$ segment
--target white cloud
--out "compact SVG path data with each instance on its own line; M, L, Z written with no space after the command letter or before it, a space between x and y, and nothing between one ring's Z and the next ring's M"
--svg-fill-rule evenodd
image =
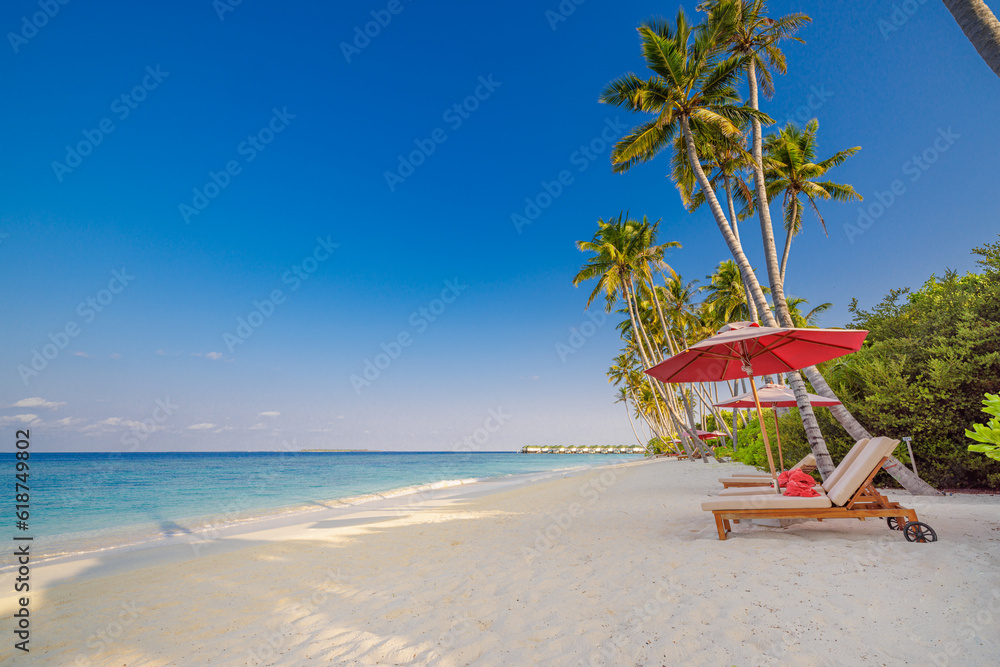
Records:
M212 429L217 427L217 425L213 423L200 423L198 424L194 424L187 427L188 430L205 430Z
M258 413L258 417L265 417L274 418L279 416L281 412L275 411L266 411Z
M213 352L215 351L207 353L192 353L191 352L192 356L204 357L211 360L218 360L223 358L223 354L219 352Z
M38 420L40 421L37 415L33 414L20 414L18 415L0 417L0 424L17 423L30 424Z
M247 429L250 430L262 430L267 428L267 426L263 423L257 423Z
M153 425L135 420L129 420L118 417L110 417L81 428L80 432L91 436L104 434L126 428L135 431L141 431L146 433L150 433L161 430L165 427L161 425ZM57 422L61 425L70 426L85 421L81 419L75 420L64 419Z
M83 418L66 417L55 421L51 424L60 427L70 427L75 426L82 423L87 420Z
M116 360L121 358L121 354L116 352L109 355L111 359L115 359Z
M340 415L335 419L340 420L346 419L344 415Z
M40 397L33 397L20 400L6 407L16 408L32 408L55 409L66 404L65 402L58 402L48 401Z
M81 351L76 351L72 352L73 355L85 358L91 358L91 355L85 352Z

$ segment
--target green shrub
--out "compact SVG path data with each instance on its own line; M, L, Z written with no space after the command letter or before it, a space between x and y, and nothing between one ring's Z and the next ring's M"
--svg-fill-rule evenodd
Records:
M792 408L786 414L779 417L779 426L781 434L781 446L785 467L789 468L812 451L805 437L805 433L797 409ZM749 424L738 431L738 450L734 456L736 460L769 472L767 457L758 419L755 411L751 411ZM771 409L763 409L763 415L775 466L778 470L780 460Z
M719 460L725 457L733 458L733 450L728 446L720 446L713 449L715 457Z
M933 486L947 488L1000 488L996 461L969 451L965 430L979 419L983 395L1000 391L1000 242L974 249L982 272L962 275L949 270L941 277L931 276L919 290L895 289L871 310L863 310L853 301L850 308L854 318L850 327L870 330L861 351L820 366L826 378L845 406L872 435L900 438L911 435L919 475ZM854 442L824 407L815 411L835 463ZM905 464L910 463L906 447L899 447L893 454ZM895 483L883 473L878 483Z
M973 425L973 430L965 430L966 436L983 444L968 446L969 451L983 453L990 458L1000 461L1000 395L991 394L987 393L983 403L983 411L992 416L990 420L986 425L980 424ZM990 475L991 479L1000 475Z

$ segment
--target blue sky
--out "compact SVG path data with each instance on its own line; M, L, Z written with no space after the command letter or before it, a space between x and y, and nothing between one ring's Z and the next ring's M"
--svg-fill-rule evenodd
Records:
M556 347L589 320L583 308L589 290L572 288L571 278L584 260L573 242L592 236L596 220L626 209L662 220L662 238L683 243L668 260L687 279L703 278L728 255L708 213L686 214L669 179L667 156L620 176L611 174L606 139L641 120L596 103L603 85L625 71L643 71L634 26L648 15L675 15L676 3L587 1L556 23L557 0L449 7L418 1L225 5L204 0L169 3L70 3L39 19L40 3L16 0L0 12L4 32L3 197L0 221L4 325L0 333L0 419L9 431L29 423L38 451L273 449L307 447L449 450L471 437L480 449L515 449L525 444L626 443L633 437L604 373L619 344L612 320L594 326L578 351L561 359ZM845 325L849 300L872 306L892 287L917 286L932 272L974 267L969 249L997 238L996 176L989 169L1000 145L1000 85L939 2L914 3L912 15L895 14L893 2L772 2L772 15L805 10L814 22L800 33L807 44L786 44L789 70L763 108L777 120L819 118L821 155L859 144L863 150L830 176L856 186L866 202L824 206L829 238L810 216L792 248L787 292L834 306L822 323ZM880 198L886 204L893 199L860 236L844 230ZM548 204L530 225L515 228L511 215L525 213L526 198ZM742 234L753 264L764 268L751 222Z

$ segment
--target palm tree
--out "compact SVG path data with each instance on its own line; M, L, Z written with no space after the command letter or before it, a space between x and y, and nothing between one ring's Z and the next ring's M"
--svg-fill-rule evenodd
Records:
M754 319L749 309L745 289L738 269L732 260L724 260L719 265L715 272L708 277L709 283L700 289L708 294L702 304L706 311L706 316L713 318L710 328L715 332L728 322Z
M778 316L787 326L792 323L781 282L764 184L760 123L772 121L757 108L757 65L767 62L784 71L783 57L774 44L809 19L797 14L777 22L762 15L766 7L761 0L716 0L710 3L709 24L692 29L682 11L678 12L676 29L663 21L648 21L639 26L645 62L655 75L646 81L630 73L610 83L601 96L601 101L630 111L656 114L656 118L640 125L618 143L612 152L613 171L624 172L639 162L651 160L680 133L698 185L702 189L715 220L764 321L769 327L777 325L759 284L702 167L694 138L713 131L735 138L747 122L754 128L753 171L769 278ZM801 418L820 469L826 475L833 467L801 377L795 371L787 376L797 398ZM860 439L869 435L851 414L834 406L833 412L853 436ZM740 105L733 84L743 70L747 72L751 95L750 106ZM914 476L893 459L886 469L909 490L915 490ZM816 369L804 369L818 393L832 392ZM749 42L736 39L740 25L748 25ZM636 330L636 342L644 346L642 326ZM725 58L719 41L724 39L731 57ZM770 74L764 66L765 93ZM630 306L633 325L638 320Z
M750 95L749 106L759 111L757 69L762 71L762 86L766 96L773 88L773 81L767 64L782 73L786 70L784 56L777 47L778 41L791 37L792 33L811 19L803 14L790 14L778 20L767 18L765 0L711 0L699 6L709 13L709 31L728 43L729 53L744 58ZM765 258L776 314L785 327L792 324L778 262L763 173L762 141L759 121L751 117L753 135L752 164ZM832 468L823 438L806 395L806 388L798 372L788 373L789 383L794 390L806 434L815 455L821 474L826 475ZM885 467L886 471L913 494L938 494L935 490L891 456ZM852 437L858 440L872 437L847 409L840 405L830 407L831 412ZM807 367L802 370L818 394L836 398L834 393L816 367ZM984 7L979 7L980 17Z
M719 228L766 325L776 325L760 286L702 167L694 138L713 131L734 138L748 121L754 128L754 176L766 252L770 233L769 277L779 314L788 323L790 318L781 288L768 212L761 162L760 122L773 122L756 108L757 98L756 63L764 52L769 61L783 68L783 57L773 44L808 18L796 16L778 23L754 13L764 9L763 1L718 0L707 24L692 29L681 9L677 15L676 28L655 19L639 25L646 65L656 75L646 81L630 73L610 83L600 100L632 111L655 113L658 117L639 126L617 143L611 154L614 172L624 172L636 163L650 160L680 132L692 168ZM807 396L805 384L797 373L788 374L797 398L805 430L822 474L829 474L834 468ZM750 72L752 107L740 105L733 84L743 70ZM749 40L750 53L744 53L740 41L731 39L744 19L750 20L751 34L762 33L763 37ZM723 48L731 49L731 57L723 58Z
M741 60L735 57L722 59L716 37L701 27L690 26L682 9L678 11L675 27L661 20L649 20L638 26L644 58L654 76L644 81L632 72L612 81L601 95L600 101L631 111L655 114L654 118L638 126L616 144L612 152L613 172L622 173L638 163L652 160L662 149L670 147L679 132L696 180L703 192L718 226L758 306L763 307L765 303L755 275L702 167L696 144L696 137L715 132L728 137L741 136L740 128L752 117L772 122L766 115L740 104L733 85L740 72Z
M734 235L739 239L738 223L753 213L753 194L743 174L749 168L751 157L744 147L745 139L744 135L726 136L707 127L705 133L695 137L696 151L699 156L710 183L717 192L720 187L726 193L729 218L733 227ZM680 193L682 201L689 212L693 212L706 203L705 193L699 189L694 171L688 158L683 136L677 136L673 152L672 177ZM737 216L736 203L744 212Z
M683 330L668 321L664 313L677 304L669 303L673 295L669 295L663 287L654 287L642 291L638 307L639 313L648 313L652 321L648 327L652 340L664 340L673 355L680 352L682 348L676 341L697 341L714 334L717 328L704 328L699 317L685 317L686 326ZM704 384L688 384L688 391L681 387L678 392L671 395L678 395L688 417L688 424L695 426L696 420L693 405L695 401L700 401L709 407L713 414L717 412L712 402L707 396ZM673 273L669 280L682 284L680 277ZM653 319L654 312L658 319ZM737 281L740 275L736 272Z
M652 344L648 330L643 321L636 292L636 282L644 282L647 276L651 276L653 268L664 268L663 253L666 248L679 246L676 242L655 245L656 226L644 218L641 222L631 219L623 212L616 218L598 219L598 229L591 241L579 241L577 248L592 255L573 280L574 287L587 280L597 278L597 284L587 300L587 308L603 291L606 302L606 310L610 313L616 301L623 301L628 310L631 327L631 338L647 369L663 358L660 349ZM665 392L647 375L655 406L659 416L660 431L657 435L663 435L663 426L668 423L662 414L661 402L667 409L672 422L680 421L673 412Z
M666 286L646 286L636 292L637 299L634 310L637 322L646 330L649 339L654 346L668 346L672 354L682 349L675 341L700 340L715 331L704 332L700 330L697 316L693 312L689 297L694 293L693 283L685 286L680 276L670 270L669 275L664 274ZM678 433L688 454L694 449L706 451L704 443L696 438L693 429L697 428L693 402L699 399L706 402L704 389L698 385L688 385L688 389L679 386L671 389L657 381L666 406L670 422L664 430ZM636 378L632 385L639 385L641 376L649 379L637 364L634 352L636 332L631 318L623 321L617 326L627 346L627 354L631 364L630 375L634 374ZM644 400L633 399L640 405L651 405L653 396L643 392L639 397ZM686 425L680 414L687 417ZM620 313L624 314L626 310L621 308Z
M751 156L744 148L745 139L742 135L738 137L729 137L709 129L706 134L696 137L696 153L701 156L712 187L717 189L721 186L726 195L729 218L736 241L740 244L739 223L754 211L753 196L744 174L750 165ZM696 177L683 144L683 136L675 139L672 175L685 206L691 213L707 202L704 190L696 189L697 184ZM757 305L749 294L749 286L743 285L748 307L748 320L758 321ZM736 203L740 204L741 214L737 213Z
M663 260L665 249L679 247L678 242L655 243L658 223L651 224L645 216L641 222L627 218L624 212L608 221L598 220L598 230L592 241L577 242L578 250L594 253L574 279L574 286L595 277L600 278L587 303L588 308L600 292L605 292L609 313L612 304L620 297L627 305L639 346L640 353L646 362L662 360L661 347L653 344L649 331L640 318L638 309L639 301L637 290L646 290L653 280L654 270L672 270Z
M628 413L628 403L631 398L636 417L645 422L650 431L655 432L660 430L651 423L656 418L651 409L641 400L641 394L637 394L635 387L639 387L641 381L634 355L629 348L621 354L614 358L614 362L607 372L609 382L620 389L616 402L624 402ZM642 442L636 433L634 425L629 416L629 423L638 441ZM626 386L618 386L622 384Z
M983 0L942 0L966 36L986 63L996 74L1000 77L1000 23Z
M774 88L772 69L783 75L787 70L785 56L777 45L784 39L802 40L791 35L811 20L806 14L794 13L775 20L768 17L766 0L711 0L698 6L709 14L707 30L716 37L731 56L738 59L745 74L749 91L749 107L759 112L759 88L767 98L773 96ZM763 170L762 130L759 117L751 117L750 122L752 134L751 167L755 187L757 212L761 226L767 268L778 319L787 326L787 310L780 278L770 212L767 203L766 182Z
M676 341L699 340L704 337L693 324L698 321L685 312L687 306L676 303L675 298L686 299L683 291L679 294L670 293L663 286L651 286L638 291L636 305L637 321L645 328L652 343L664 347L668 347L671 354L677 354L682 348ZM697 428L692 396L697 390L693 384L690 391L656 381L667 402L667 410L672 422L671 430L679 431L683 440L686 436L692 448L705 451L702 441L697 438L693 430ZM629 319L620 324L624 340L634 341L634 332ZM669 285L683 284L680 277L671 271L671 276L664 276ZM672 313L680 305L681 317L676 321L667 317L666 313ZM686 424L680 415L687 415Z
M780 73L786 72L785 56L776 45L783 39L802 40L791 35L812 19L798 12L775 20L767 16L766 0L710 0L699 6L709 15L706 30L722 43L730 55L740 60L749 88L749 106L759 114L759 84L766 96L774 91L771 68ZM758 116L751 116L750 121L752 132L752 167L765 259L774 307L779 322L785 326L793 326L785 297L768 203L764 172L761 127ZM834 469L823 436L808 398L805 384L798 372L790 372L787 377L796 397L804 429L822 475L829 474ZM870 436L851 414L844 409L834 413L851 434L859 439ZM828 388L816 368L802 369L818 391L820 384ZM764 313L766 323L771 325L770 313Z
M817 306L804 315L801 313L800 306L808 303L804 298L796 297L791 297L787 299L793 323L796 328L814 328L818 327L817 322L819 315L827 311L832 307L833 303L824 303Z
M692 281L685 283L681 276L675 275L666 280L664 285L659 288L659 295L670 320L674 324L680 344L684 347L700 339L692 335L692 331L698 323L698 319L693 301L696 290L697 281Z
M636 441L641 445L643 445L643 443L635 429L629 408L629 403L627 389L626 387L620 387L617 394L616 403L620 402L625 405L628 421Z
M815 212L828 236L824 219L815 202L815 198L832 199L837 201L862 200L861 196L852 186L828 181L819 181L830 169L841 164L849 157L859 151L859 146L840 151L825 160L816 163L818 120L814 119L808 122L804 130L790 123L778 133L769 136L764 146L766 189L769 202L781 194L783 198L784 219L786 234L785 244L780 266L780 281L784 285L787 263L793 237L801 231L803 203L800 198L803 194Z

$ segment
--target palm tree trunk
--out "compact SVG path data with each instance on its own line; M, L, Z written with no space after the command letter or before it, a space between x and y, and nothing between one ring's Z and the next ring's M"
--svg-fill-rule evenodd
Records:
M739 235L738 224L733 198L730 178L728 174L724 174L724 187L727 197L728 211L732 229L737 241L741 243Z
M622 279L622 284L625 290L625 298L633 328L633 341L636 345L641 357L647 368L651 368L655 364L651 363L643 342L644 329L638 315L638 303L631 289L631 281ZM653 402L660 417L660 421L665 423L660 405L661 401L657 391L658 386L662 390L659 381L655 381L647 373L646 378L650 386ZM665 395L662 402L666 407L672 419L676 421ZM662 437L661 432L656 435Z
M644 447L648 447L648 443L643 443L640 439L635 429L627 401L623 401L624 405L625 404L627 416L633 434L639 445Z
M1000 23L983 0L942 0L966 36L979 54L996 75L1000 77Z
M692 135L688 118L683 116L680 120L682 133L685 141L688 157L697 180L705 195L712 213L731 253L752 296L756 300L759 311L764 314L768 324L772 326L776 325L768 307L767 303L756 277L740 243L736 238L729 224L712 187L705 174L699 159Z
M655 357L645 349L646 345L652 347L639 314L639 307L633 284L630 280L623 280L622 283L626 291L626 298L633 327L633 332L640 354L649 369L656 363L650 363L650 359ZM647 378L650 382L655 403L658 411L660 411L660 402L657 395L656 386L665 394L663 401L672 419L680 423L684 422L676 418L666 398L666 390L659 380L654 381L648 374ZM696 444L701 442L695 435L692 422L692 426L688 427L688 434ZM689 415L690 417L690 406L688 406ZM681 437L683 442L683 434Z
M659 346L654 345L653 340L642 323L639 311L639 302L635 287L630 280L625 285L627 291L630 293L635 310L635 320L633 326L638 324L641 337L649 351L648 354L654 365L663 360L663 356Z
M660 405L661 402L656 392L656 385L650 376L645 375L651 391L651 397L660 419L650 421L650 427L654 432L657 437L664 437L666 432L664 427L666 423Z
M733 416L732 418L733 422L732 435L733 449L734 455L738 450L738 438L739 422L738 409L734 407L733 412Z
M684 451L692 461L695 449L697 449L697 439L690 433L681 416L679 407L674 399L674 402L666 401L665 404L672 428L677 433ZM670 393L670 399L675 398Z
M790 227L786 231L786 239L780 266L780 277L782 285L784 284L788 259L792 240L794 227ZM797 216L798 201L793 197L791 202L792 210L792 216L791 218L793 226Z
M703 387L696 390L704 405L708 407L709 411L715 419L720 430L724 431L727 435L731 437L731 433L728 426L723 419L718 409L714 406L710 396L706 397L707 390Z
M670 411L669 415L673 424L674 429L676 430L685 454L688 456L689 460L693 460L694 451L690 437L685 431L681 421Z
M634 341L646 368L650 368L655 365L646 350L647 341L644 336L644 330L640 321L638 311L638 305L631 290L631 285L630 281L623 280L622 282L625 292L625 300L628 308L631 321Z
M741 244L739 234L737 217L735 208L730 179L729 175L725 175L724 180L730 218L732 223L732 230L737 242ZM748 286L744 282L744 289L750 320L754 322L758 322L758 316L756 304L750 297Z
M655 309L662 328L664 332L664 337L671 355L675 355L680 351L676 349L675 342L667 325L663 311L654 286L652 276L649 281L651 297L655 305Z
M809 399L807 389L799 371L792 371L786 375L795 396L807 438L816 461L817 468L824 480L832 473L835 467L821 432Z
M680 385L681 399L690 424L692 428L696 427L698 421L694 413L694 409L688 395L688 391L685 392L684 385Z
M917 495L942 495L894 457L890 456L883 467L899 484L912 494ZM830 406L831 411L836 419L841 423L853 439L858 440L872 437L870 433L866 430L848 410L841 405ZM837 399L835 394L816 367L812 366L802 369L817 394L830 398Z
M778 320L788 322L790 319L781 281L773 230L766 190L766 184L763 172L762 149L762 132L760 120L753 116L751 120L752 130L752 170L758 211L765 254L765 260L771 288L771 294ZM755 110L759 110L758 91L754 58L749 58L747 77L749 83L750 105ZM792 326L790 322L784 326Z
M757 205L773 304L779 320L786 326L790 327L794 326L786 303L780 269L778 262L766 190L762 156L762 131L759 119L752 117L752 169L757 199ZM817 467L824 478L832 472L834 467L814 413L808 399L806 389L801 377L796 371L788 374L790 384L794 392L808 442L817 461ZM758 91L754 58L749 58L747 76L749 87L751 108L759 110Z
M701 439L697 437L695 426L697 422L694 413L693 408L687 394L681 385L681 397L685 410L687 414L690 426L689 434L695 444L702 454L702 461L707 464L707 459Z

